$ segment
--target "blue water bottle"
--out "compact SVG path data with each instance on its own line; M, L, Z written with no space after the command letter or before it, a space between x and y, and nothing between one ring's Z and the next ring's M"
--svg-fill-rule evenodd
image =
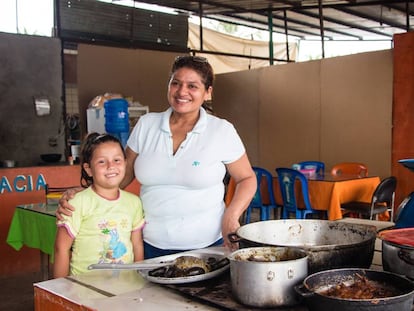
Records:
M105 113L105 129L107 133L112 135L120 139L121 143L125 148L129 134L129 125L128 102L124 99L118 98L108 100L104 103Z

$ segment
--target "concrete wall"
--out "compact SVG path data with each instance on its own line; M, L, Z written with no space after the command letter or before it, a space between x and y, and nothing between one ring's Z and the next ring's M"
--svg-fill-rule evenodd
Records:
M0 33L0 140L1 144L0 153L0 160L11 159L16 160L19 166L31 166L41 164L40 154L47 153L59 153L64 154L65 144L63 115L62 84L61 45L58 39L45 37ZM51 102L51 115L38 117L35 112L33 96L46 96ZM49 138L56 141L56 146L49 144Z
M168 108L167 95L167 86L169 77L170 67L178 53L143 50L85 45L83 44L78 46L77 68L78 76L77 82L78 86L80 113L80 117L83 133L86 133L86 125L85 114L90 102L95 96L107 93L119 93L126 97L133 97L133 101L138 101L145 106L149 106L150 111L162 111Z

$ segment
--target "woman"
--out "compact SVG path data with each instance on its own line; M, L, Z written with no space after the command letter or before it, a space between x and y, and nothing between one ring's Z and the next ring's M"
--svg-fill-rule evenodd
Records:
M232 245L227 238L228 234L237 230L240 226L239 219L251 200L256 190L256 178L240 138L233 126L227 121L208 114L202 104L211 98L213 87L214 74L211 66L205 58L194 56L177 57L172 67L168 88L169 109L161 113L150 113L142 116L129 137L126 150L127 158L126 175L120 187L125 187L136 177L141 185L140 195L143 205L146 222L144 229L144 249L145 259L182 251L206 247L223 243L231 249ZM224 189L223 180L226 170L236 183L236 190L229 207L224 205ZM59 213L70 214L65 209L73 209L65 202L61 202L66 207L59 209L57 216L60 217Z

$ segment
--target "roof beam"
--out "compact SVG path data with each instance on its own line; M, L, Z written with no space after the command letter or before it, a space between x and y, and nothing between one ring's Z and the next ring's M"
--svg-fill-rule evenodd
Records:
M380 24L386 24L392 27L393 27L405 30L405 25L398 23L393 22L388 20L384 20L380 18L376 18L362 13L355 10L345 8L341 8L337 10L339 10L345 13L356 16L376 22Z
M340 31L330 27L324 27L325 30L335 33L350 37L356 38L359 40L363 39L359 36L354 35L349 33L349 32ZM288 22L297 24L320 30L318 29L321 28L316 25L304 22L297 19L290 18L286 18ZM304 15L315 18L319 20L319 16L320 15L311 13L311 15L305 14L301 11L297 12L295 11L296 13ZM274 15L273 14L274 18L278 19L281 18L277 15ZM323 17L324 20L328 20L324 15Z
M202 50L204 51L193 49L191 49L190 52L194 54L195 53L199 53L215 55L219 55L236 57L261 60L269 61L269 59L268 57L258 56L246 55L234 53L229 53L216 51ZM291 60L274 58L273 60L279 62L287 62L285 63L291 62L295 62L295 60Z
M276 6L268 6L257 9L247 9L241 6L233 6L225 4L219 1L210 1L201 0L197 1L188 1L191 2L200 2L217 8L221 8L219 12L212 13L208 12L207 14L221 14L226 15L226 14L249 13L254 13L264 15L266 15L269 10L273 11L288 10L304 10L311 9L318 10L319 6L317 1L315 1L315 4L303 5L302 4L296 5L292 4L292 1L284 0L274 0L273 3L278 4L283 4ZM344 0L343 3L323 3L321 4L324 9L329 8L333 8L337 9L343 7L350 7L369 6L384 5L394 6L399 3L403 3L405 4L407 0L389 0L367 1ZM151 1L154 3L158 1Z
M392 37L392 35L386 34L382 32L368 28L368 27L359 26L355 24L351 23L347 23L340 20L324 16L324 20L337 24L352 28L361 30L379 35L387 37ZM318 18L319 18L318 15L311 12L299 10L294 9L295 13L304 15L309 17ZM348 13L351 14L352 16L352 13ZM362 39L361 37L358 38Z
M338 18L332 17L327 17L327 9L334 9L338 11L356 16L371 22L382 23L394 28L406 31L410 29L409 22L410 16L414 16L414 11L409 8L410 3L414 0L344 0L332 1L322 0L308 1L290 0L246 1L194 0L173 0L169 1L165 0L155 0L145 1L140 2L156 4L168 7L191 14L201 15L204 17L229 23L225 18L236 19L233 23L238 25L242 25L259 29L268 30L268 23L269 11L273 12L274 26L280 29L285 28L275 21L281 16L281 12L286 12L288 16L290 11L319 20L320 18L317 13L321 6L325 13L322 17L324 21L347 27L348 29L337 29L334 27L325 27L325 32L362 40L363 36L358 35L357 30L362 31L386 38L392 38L392 34L388 34L375 29L349 22L342 21ZM387 20L381 20L374 15L360 12L359 8L375 8L377 11L381 6L391 8L406 15L406 23ZM319 35L311 32L314 30L320 30L320 22L310 23L304 23L300 20L291 18L286 20L291 34L294 32L299 34L294 36L309 35ZM247 13L261 16L249 19L245 17L237 16ZM302 29L289 26L301 25L311 30ZM249 26L248 22L254 24Z
M344 8L344 6L349 5L347 6L361 5L361 3L356 3L355 1L348 2L353 4L330 4L331 5L321 3L322 8L334 8L340 11L366 19L376 22L380 22L378 20L374 19L369 16L361 14L357 14L358 12ZM362 30L367 32L376 34L381 36L393 38L391 37L393 36L376 30L371 29L367 27L359 26L355 24L348 23L335 19L324 16L323 17L324 20L351 28ZM285 11L290 11L310 17L317 19L319 19L319 15L297 8L292 8L292 5L290 5L290 10L288 7ZM361 36L353 35L348 32L342 31L337 30L331 27L325 27L325 30L345 36L355 38L359 40L363 39ZM316 28L314 24L304 23L298 20L294 19L288 19L288 21L293 23L300 24L307 27ZM221 12L220 15L229 16L236 18L240 18L233 15L238 12L234 10L232 7L231 12ZM251 10L250 12L262 15L264 11L260 10ZM403 25L396 24L396 26L390 26L405 29ZM242 9L240 13L244 13L247 11ZM290 3L287 1L279 1L277 2ZM213 3L210 1L205 1L205 3ZM310 9L310 5L305 8ZM268 8L274 11L274 8ZM274 18L277 18L277 15L274 15ZM208 17L208 13L204 16ZM301 30L296 29L297 32ZM220 3L215 5L221 5ZM226 6L229 8L231 6ZM383 1L379 1L382 3Z
M239 20L243 20L247 22L253 23L257 23L262 25L266 25L261 21L256 19L243 17L244 16L237 16L227 15L227 17L231 17ZM289 26L289 31L293 31L307 35L317 36L320 34L300 29L295 27ZM295 23L306 27L314 29L318 29L318 28L311 24L304 22L288 18L287 17L285 21ZM282 20L284 24L284 18L281 18L278 16L273 15L273 18L277 20ZM281 25L277 25L277 27L281 28L285 27ZM223 19L220 19L220 21L227 22L229 22ZM327 37L328 39L332 39L331 37ZM277 24L273 24L274 27ZM268 28L263 28L266 29ZM348 35L351 36L353 35Z
M345 3L326 3L324 4L322 0L322 5L324 9L326 8L330 8L347 7L374 6L381 5L386 6L384 5L394 6L399 3L404 4L408 1L413 1L411 0L392 0L364 1L349 0L346 4L344 0L343 2ZM318 9L318 4L315 0L315 4L304 5L294 6L291 5L287 8L288 10L292 8L294 9L298 9L302 10L307 9ZM276 1L279 2L287 2L285 1ZM281 9L279 8L275 8L275 10Z

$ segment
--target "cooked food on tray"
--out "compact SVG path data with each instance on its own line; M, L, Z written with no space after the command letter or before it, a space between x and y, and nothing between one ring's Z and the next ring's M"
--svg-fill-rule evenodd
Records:
M229 260L227 258L223 258L219 259L214 257L209 257L205 259L193 256L181 256L176 258L174 264L168 266L162 267L149 271L147 275L154 277L158 277L173 278L191 276L199 275L214 271L225 266L229 264Z
M292 260L299 259L303 257L301 253L299 253L293 249L287 248L281 251L276 248L272 249L273 248L267 248L265 249L252 250L248 252L241 252L235 255L234 259L238 261L242 261L265 262L278 262Z
M357 278L352 282L342 282L325 290L317 292L322 295L338 298L349 299L376 299L396 296L400 291L396 288L384 283L378 281L370 280L363 276L356 274Z

